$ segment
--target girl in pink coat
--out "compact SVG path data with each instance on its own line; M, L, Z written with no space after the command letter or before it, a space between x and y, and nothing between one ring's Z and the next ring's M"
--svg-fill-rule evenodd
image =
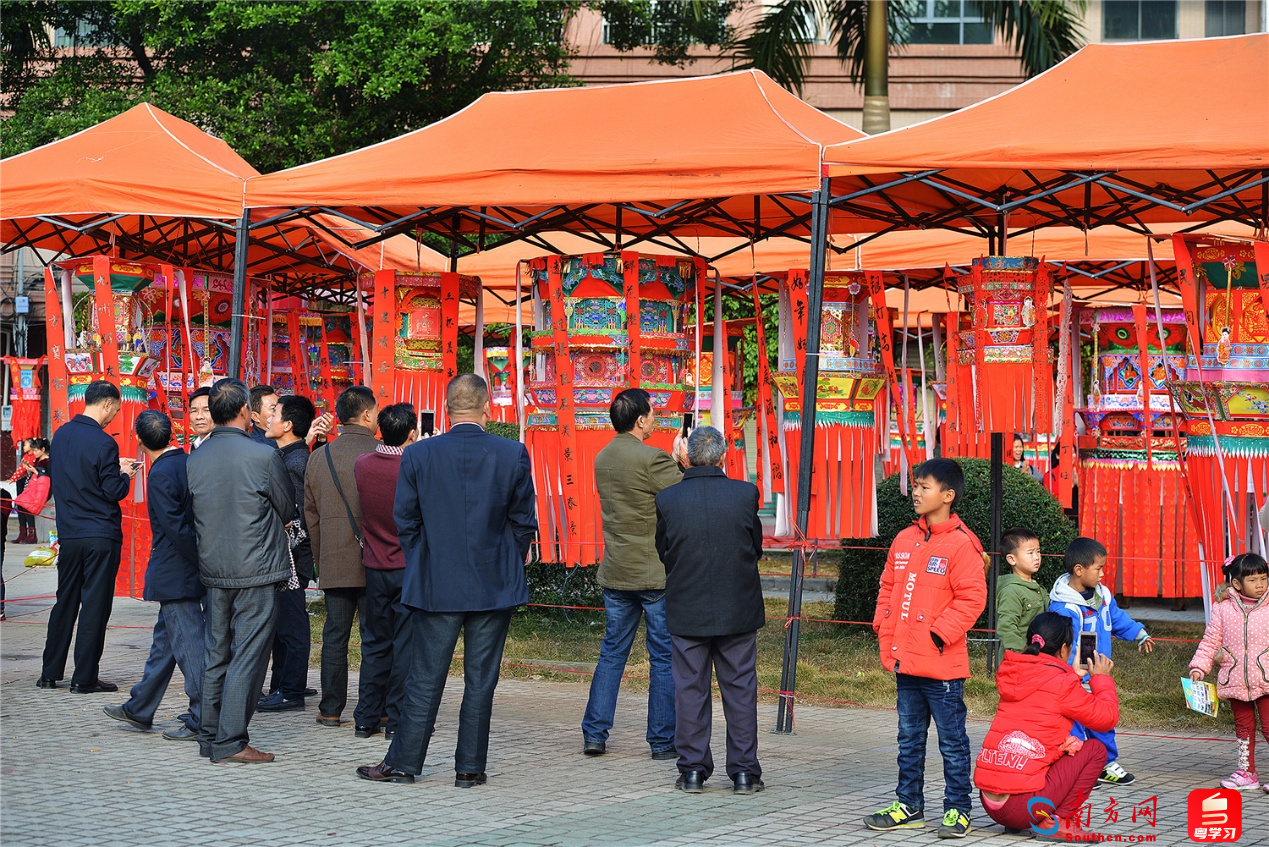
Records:
M1225 594L1214 604L1205 634L1190 664L1190 678L1200 680L1215 664L1219 666L1216 682L1219 697L1228 701L1234 716L1239 755L1238 769L1221 783L1222 787L1241 790L1261 788L1256 770L1254 749L1257 713L1265 740L1269 744L1269 566L1263 558L1251 552L1230 559L1223 568L1227 583ZM1269 783L1262 787L1269 793Z

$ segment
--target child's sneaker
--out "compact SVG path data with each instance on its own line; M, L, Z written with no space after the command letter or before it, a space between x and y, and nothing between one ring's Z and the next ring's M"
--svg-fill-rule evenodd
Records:
M967 814L955 809L951 809L944 814L938 833L939 838L963 838L973 829Z
M889 806L875 813L864 818L865 825L872 830L886 831L909 828L921 828L925 826L923 811L919 810L913 811L901 802L897 801Z
M1261 787L1256 773L1241 769L1219 783L1223 788L1239 790L1252 790Z
M1105 767L1098 781L1100 783L1112 785L1123 786L1129 785L1135 782L1135 776L1129 772L1125 771L1117 762L1112 762Z

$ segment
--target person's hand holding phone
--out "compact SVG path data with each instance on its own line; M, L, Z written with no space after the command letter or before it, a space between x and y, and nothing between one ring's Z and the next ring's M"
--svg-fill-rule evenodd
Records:
M1104 674L1109 675L1113 668L1113 662L1108 656L1098 653L1093 656L1092 661L1088 663L1089 673L1092 675Z
M135 460L128 458L119 458L120 472L132 478L137 472L139 463Z

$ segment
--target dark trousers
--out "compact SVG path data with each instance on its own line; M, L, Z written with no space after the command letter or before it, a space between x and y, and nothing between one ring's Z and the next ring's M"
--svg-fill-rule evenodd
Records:
M186 725L197 731L201 718L201 689L204 675L205 643L205 614L201 598L172 601L162 601L154 628L151 648L141 679L131 690L129 700L122 706L127 714L145 723L152 723L169 685L175 668L179 666L184 678L184 689L189 702L189 718Z
M499 676L501 661L513 609L477 612L432 613L411 609L407 617L411 640L411 656L399 727L385 758L386 763L408 773L419 775L423 767L460 629L463 635L464 692L460 710L455 765L457 773L482 773L486 767L493 696Z
M75 667L71 682L75 685L90 685L97 681L107 624L112 610L114 586L121 560L121 541L103 538L64 539L60 545L56 601L49 618L41 677L60 681L63 677L77 617L78 623L74 654Z
M707 779L713 773L714 763L710 746L712 725L711 668L716 675L726 721L726 770L730 779L743 772L760 777L761 769L757 756L757 714L756 631L736 635L698 638L671 635L676 720L675 737L679 771L704 770Z
M324 590L326 612L321 657L321 694L319 709L321 715L336 717L341 715L347 702L348 686L348 648L354 616L362 623L364 640L364 614L365 588L333 588Z
M255 711L264 679L275 625L278 592L274 584L236 589L207 588L206 649L201 722L199 737L200 751L216 762L240 752L249 742L248 725Z
M1006 827L1025 830L1031 828L1033 824L1042 824L1042 819L1032 811L1042 809L1053 816L1062 819L1074 816L1082 803L1089 797L1107 761L1107 750L1098 740L1086 740L1079 753L1073 756L1062 755L1049 767L1043 789L1036 792L1011 795L1003 805L995 806L986 799L980 797L985 811L992 820Z
M308 670L311 639L307 609L305 587L301 587L278 592L277 601L278 606L276 628L272 648L272 673L269 691L281 691L286 699L302 698L308 685Z
M395 731L399 724L400 709L409 662L409 631L406 625L407 609L401 603L404 569L382 570L366 568L365 616L362 623L362 657L357 707L353 714L356 726L377 726L384 714L388 716L388 728Z
M944 813L953 809L970 814L971 768L970 744L966 728L967 711L964 701L964 680L942 680L897 673L898 749L899 780L896 791L897 798L912 810L922 810L924 806L924 780L926 747L931 718L937 728L939 749L942 756L945 784Z

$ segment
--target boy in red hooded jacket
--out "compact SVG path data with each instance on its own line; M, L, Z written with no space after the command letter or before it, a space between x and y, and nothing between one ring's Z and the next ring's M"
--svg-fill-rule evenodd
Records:
M924 778L926 745L931 717L937 727L945 780L944 812L939 831L940 838L958 838L970 833L971 752L966 727L964 683L970 672L966 635L984 609L986 601L983 549L978 537L953 513L964 489L964 475L958 463L940 457L922 463L913 472L912 499L918 520L899 533L891 546L882 575L873 627L879 638L881 663L896 673L899 735L897 802L863 819L868 828L880 831L924 827Z

